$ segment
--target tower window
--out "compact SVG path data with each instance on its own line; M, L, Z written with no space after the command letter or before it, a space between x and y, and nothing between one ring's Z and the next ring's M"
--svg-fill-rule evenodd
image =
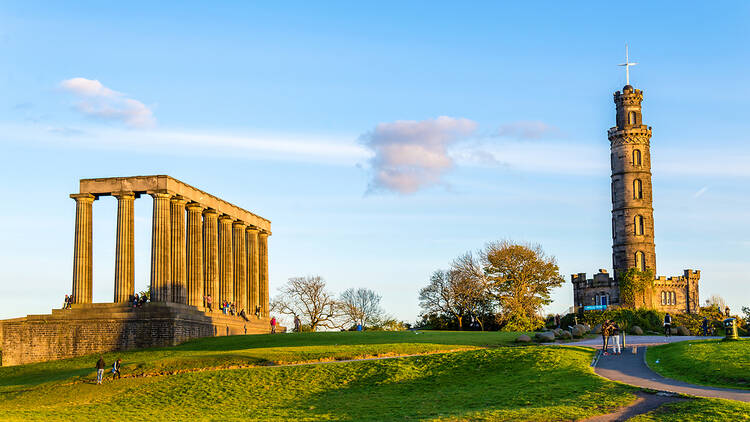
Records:
M641 251L639 251L635 253L635 266L639 271L643 271L645 268L645 254Z
M640 179L635 179L633 183L633 188L634 190L633 195L634 199L642 199L643 197L642 187L642 183Z
M630 111L628 114L628 124L631 125L635 125L636 123L636 112L634 111Z
M644 221L643 216L637 214L634 218L634 235L638 236L644 234Z
M640 166L641 164L641 151L637 149L636 149L634 150L633 151L633 166Z
M613 239L616 239L616 226L615 219L613 216L612 221L612 233Z
M666 305L667 303L667 292L663 291L661 293L661 303L662 305Z

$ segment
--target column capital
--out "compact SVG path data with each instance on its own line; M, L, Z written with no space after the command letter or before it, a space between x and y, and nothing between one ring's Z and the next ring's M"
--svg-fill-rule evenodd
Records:
M71 194L69 195L70 197L78 202L92 202L97 198L93 195L88 193L79 193L77 194Z
M197 211L199 212L205 210L206 208L205 206L199 203L195 202L188 202L186 205L186 209L190 211ZM209 210L205 211L208 212L208 211Z
M258 233L259 229L255 226L249 225L246 227L246 231L249 232Z
M266 237L267 237L271 234L266 231L262 230L259 232L259 236Z
M185 198L179 195L174 195L176 196L171 197L171 202L176 203L182 203L182 205L184 205L188 203L188 199Z
M168 199L172 198L173 195L169 193L161 192L155 192L149 194L155 199Z
M219 213L215 209L211 208L206 208L203 212L204 215L210 215L217 216Z
M237 220L233 222L232 227L238 229L242 229L246 227L246 225L243 221L239 220Z
M232 217L226 214L223 214L219 216L218 220L221 222L230 222L234 220Z
M135 193L131 191L117 191L119 192L114 192L113 191L112 196L118 199L135 199Z

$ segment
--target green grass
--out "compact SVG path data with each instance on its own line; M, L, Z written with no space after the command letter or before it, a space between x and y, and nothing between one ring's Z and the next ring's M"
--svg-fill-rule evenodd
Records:
M0 393L0 414L3 420L118 420L123 418L158 420L335 420L343 421L424 420L570 420L606 413L635 399L632 388L605 380L595 375L589 365L594 352L588 348L530 346L526 347L503 347L384 360L280 367L260 367L185 373L167 376L129 378L97 386L90 383L57 384L43 383ZM475 346L505 344L506 340L494 333L475 334L463 333L431 333L420 338L432 340L422 343L400 343L405 344L439 344ZM330 345L326 335L316 335L283 336L275 341L288 342L289 347L301 347L299 341ZM379 343L373 335L370 345L397 344L392 341ZM198 343L204 351L211 344L210 340ZM229 337L225 346L237 341Z
M648 348L646 357L649 367L663 376L701 385L743 389L750 389L750 341L744 340L734 341L704 340L702 341L690 341L674 343Z
M688 401L666 404L658 409L643 415L637 416L627 421L632 422L649 422L653 421L674 422L714 422L737 421L750 421L750 404L736 401L716 399L696 399Z
M413 332L340 332L217 337L198 339L173 347L103 354L105 361L109 366L118 356L123 360L122 374L127 376L177 373L201 369L215 369L361 358L365 357L432 353L442 351L467 350L483 347L494 347L511 344L519 333L491 332L452 332L420 331L418 335ZM36 385L66 382L79 382L92 378L95 374L94 365L99 355L95 355L57 361L0 368L0 392L24 389Z

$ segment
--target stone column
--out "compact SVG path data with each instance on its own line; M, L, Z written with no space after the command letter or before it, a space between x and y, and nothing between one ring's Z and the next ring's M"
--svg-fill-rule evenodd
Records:
M116 244L115 270L114 303L129 302L134 294L134 202L135 196L133 192L118 192L113 194L118 202Z
M269 284L268 261L268 248L267 243L268 237L268 233L262 232L259 235L259 265L260 269L259 292L259 300L261 304L261 314L264 318L269 316Z
M247 310L250 315L254 315L256 307L260 306L258 293L259 291L259 264L258 241L258 229L254 227L247 227L246 232L247 264L246 263L247 273L247 293L248 299Z
M232 224L233 232L233 259L234 301L236 305L236 309L238 313L247 306L247 288L246 279L247 281L246 264L247 260L246 253L245 231L246 227L245 223L241 221L236 221ZM245 313L249 313L247 309Z
M171 297L170 291L171 275L171 250L170 227L170 203L171 195L167 193L152 193L153 200L152 235L151 268L151 278L150 282L151 290L151 301L158 302L165 302L170 301Z
M232 231L232 218L227 215L223 215L219 217L219 284L220 294L219 301L225 301L234 302L233 281Z
M197 203L192 202L187 205L187 218L186 255L187 267L186 271L187 279L187 304L192 306L203 307L204 285L203 256L203 225L201 214L204 207Z
M208 209L203 214L204 218L203 223L204 253L204 295L211 296L214 310L218 309L220 300L219 287L219 265L218 242L218 212L212 209Z
M170 200L171 244L171 302L186 304L186 259L185 236L185 206L187 201L184 197L176 196Z
M81 194L71 194L70 197L76 201L75 233L74 248L72 294L72 303L92 303L92 204L95 199L94 195L83 193Z

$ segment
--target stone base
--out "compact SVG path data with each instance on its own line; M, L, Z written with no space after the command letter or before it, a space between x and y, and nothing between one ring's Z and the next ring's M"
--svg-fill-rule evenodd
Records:
M60 359L97 353L151 347L172 346L188 340L202 337L270 333L269 318L258 318L250 315L249 322L238 316L226 315L217 310L213 312L206 312L196 307L173 303L156 303L147 303L138 309L124 303L74 304L71 309L56 309L47 315L35 315L3 321L2 366L8 366ZM278 331L284 331L283 327L278 327Z

